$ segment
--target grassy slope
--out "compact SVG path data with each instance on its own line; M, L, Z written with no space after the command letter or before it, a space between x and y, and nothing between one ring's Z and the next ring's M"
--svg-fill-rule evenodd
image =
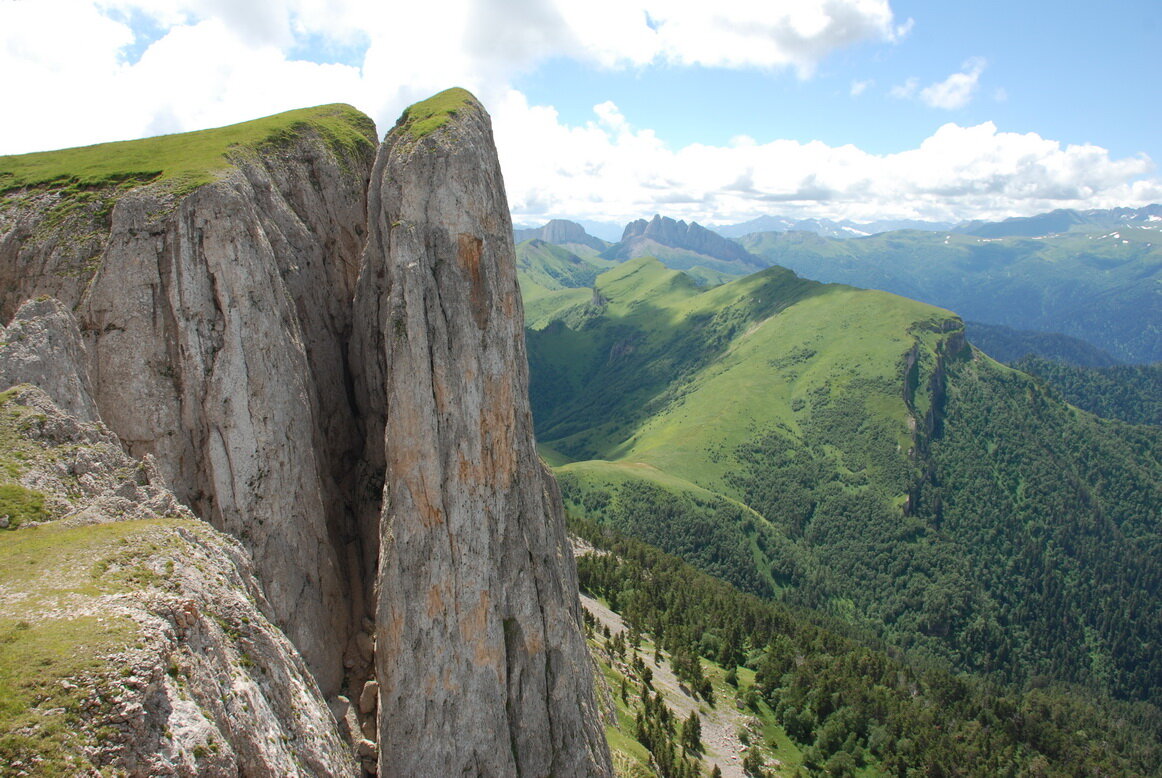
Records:
M722 476L738 465L728 453L765 427L776 426L799 439L811 397L821 392L844 395L857 375L867 408L893 428L896 443L907 450L909 411L903 400L901 362L919 336L909 331L917 321L952 318L947 312L890 295L805 282L778 268L703 292L681 273L664 269L656 260L638 259L600 276L597 287L609 302L599 314L569 291L552 298L560 305L551 315L538 307L537 324L554 316L565 324L530 334L535 364L565 378L564 396L540 402L540 438L545 444L569 456L644 463L715 491L730 491ZM651 369L659 360L686 372L675 382L673 372ZM615 387L627 387L630 395L609 403ZM867 383L877 384L877 392L866 392ZM593 318L586 318L578 308L588 308ZM724 452L708 462L709 451Z
M308 128L318 132L336 150L375 143L375 129L371 120L350 106L334 104L287 112L221 128L53 151L0 157L0 193L24 187L51 186L97 187L129 181L172 180L190 188L209 181L231 165L227 156L232 151L279 143Z
M1101 424L1061 403L1022 374L964 347L957 320L946 311L890 295L810 282L776 267L707 291L649 259L630 261L598 278L599 305L586 290L563 290L543 299L538 328L528 333L534 410L540 439L557 454L566 497L577 512L615 525L759 595L765 583L800 604L820 608L882 635L921 659L1019 679L1040 673L1142 699L1157 699L1162 663L1142 658L1134 646L1156 639L1162 626L1136 606L1151 589L1157 571L1146 550L1156 548L1159 465L1156 433ZM658 473L729 499L710 505ZM613 461L622 475L640 473L649 477L612 479L610 465L583 464L584 459ZM1114 590L1131 606L1113 610L1101 604ZM1012 591L1025 591L1022 608L1009 601ZM763 517L729 509L740 501ZM1118 573L1116 559L1130 560L1131 570Z
M599 276L596 286L605 304L595 305L589 290L563 290L537 298L534 328L528 334L533 380L531 393L541 444L559 469L569 506L584 515L599 516L754 593L774 593L812 577L812 561L794 548L781 527L746 506L736 476L748 467L740 453L771 433L796 450L821 450L853 493L876 489L876 499L898 507L907 497L912 414L925 412L924 391L913 409L904 400L904 358L915 346L930 371L940 338L935 322L957 323L950 313L891 295L805 281L778 267L708 290L699 289L689 278L650 259L637 259ZM641 511L656 511L656 521L639 521ZM835 431L836 417L848 425Z
M443 91L425 100L409 106L400 117L398 124L415 139L421 139L443 126L462 109L479 103L474 96L463 88L455 87Z
M569 248L535 240L529 240L516 245L517 267L530 292L542 291L556 291L569 288L591 287L599 273L612 267L617 263L597 258L594 250L581 246L588 254L581 254ZM526 292L526 301L530 298Z
M181 526L198 532L200 522L169 519L154 521L128 521L71 528L49 525L0 533L0 617L0 761L7 765L22 761L35 775L81 774L91 764L80 755L114 733L106 728L93 729L92 723L115 704L103 694L121 669L113 658L140 638L140 629L132 620L109 613L100 598L164 582L164 575L148 567L149 560L162 547L180 542L173 528Z

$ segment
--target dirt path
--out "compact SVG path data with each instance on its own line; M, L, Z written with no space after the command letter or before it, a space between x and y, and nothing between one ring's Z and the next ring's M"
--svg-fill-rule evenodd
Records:
M671 671L667 654L662 652L663 662L653 665L651 653L641 652L642 657L653 670L653 687L661 693L679 721L686 720L694 709L698 711L705 750L704 760L708 766L717 765L725 778L746 778L741 765L744 748L737 735L739 729L745 727L749 716L736 708L734 697L716 699L717 706L712 709L704 702L696 699ZM621 617L598 601L582 593L581 604L614 636L627 628Z

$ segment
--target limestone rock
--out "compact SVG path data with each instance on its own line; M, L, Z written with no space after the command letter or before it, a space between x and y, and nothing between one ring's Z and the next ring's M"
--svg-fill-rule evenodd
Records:
M629 259L646 254L650 243L682 249L759 269L765 265L761 260L743 249L741 245L697 224L656 215L649 221L638 219L626 225L621 242L612 247L605 256L612 259Z
M0 389L23 383L34 384L43 390L64 410L81 421L92 422L98 419L97 407L93 400L84 345L75 319L60 302L52 298L45 297L26 302L18 311L9 325L0 334Z
M376 672L380 686L379 775L575 776L613 774L593 694L593 679L581 627L575 567L565 532L560 494L536 455L527 392L527 364L510 217L487 114L470 94L454 89L408 110L380 147L369 194L369 236L357 289L355 332L371 447L381 420L385 482L380 537Z
M45 709L29 720L28 743L38 743L38 728L60 727L70 698L85 714L68 721L65 735L46 735L46 741L62 737L60 758L72 765L67 774L351 776L356 768L318 688L297 651L269 619L269 610L243 546L194 517L149 473L150 467L130 459L100 422L82 422L64 412L36 387L22 386L5 396L0 408L6 442L24 452L22 482L34 480L49 501L49 516L35 529L19 526L0 548L0 566L34 563L39 574L35 588L0 587L0 618L25 624L8 649L22 652L42 689L58 689L56 701L36 700ZM86 452L83 475L69 474L71 457ZM47 755L34 750L21 756L30 765ZM60 652L37 659L45 644ZM61 662L61 655L85 660ZM43 630L53 642L36 637Z
M374 679L366 682L360 695L359 702L359 712L365 716L373 715L376 710L379 689L378 684Z
M165 182L91 193L103 207L61 209L63 194L54 191L7 195L0 204L0 313L8 313L29 297L51 293L76 314L83 336L93 400L102 419L136 458L151 455L179 498L216 527L238 537L252 553L276 620L300 649L328 695L339 692L350 625L364 615L369 574L354 523L352 464L363 446L346 381L346 342L350 328L350 308L363 240L366 186L375 146L372 126L363 144L339 151L306 125L258 149L240 150L216 181L182 193ZM52 226L64 211L67 223Z

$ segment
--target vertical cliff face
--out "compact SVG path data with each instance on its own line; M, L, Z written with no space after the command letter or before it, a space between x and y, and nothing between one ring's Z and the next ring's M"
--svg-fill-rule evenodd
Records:
M0 281L5 293L0 309L11 310L27 296L54 294L76 314L84 337L94 398L101 417L134 456L153 455L176 494L203 518L242 540L252 554L274 615L302 653L327 695L339 692L345 652L362 614L363 571L359 567L347 472L362 446L346 381L346 343L350 329L350 306L363 242L366 186L376 146L372 124L350 109L318 110L313 123L295 123L247 147L234 146L227 167L211 182L184 192L171 181L100 188L88 197L47 187L7 196L0 214ZM324 131L328 122L341 122L349 143L335 143Z
M368 445L382 446L385 480L380 528L376 668L380 690L380 775L600 775L612 772L593 697L591 670L580 627L575 572L555 484L536 457L527 394L527 367L510 220L487 115L471 95L453 89L408 110L379 149L369 196L369 234L356 296L357 347L363 369L360 383L370 406L386 409L369 424Z
M62 180L55 161L0 159L0 263L0 315L21 310L0 344L0 380L36 382L73 415L107 424L130 455L143 459L194 513L242 541L263 591L245 595L289 637L344 726L362 764L386 775L610 775L610 761L593 699L591 664L582 637L575 571L555 483L536 456L527 393L527 365L510 218L487 115L471 95L456 89L411 108L377 151L371 122L345 106L329 106L205 133L148 142L185 160L201 143L218 142L214 168L183 179L129 167L93 181ZM332 759L338 730L328 730L307 751L320 761L302 771L330 775L352 767L345 755ZM109 168L128 147L115 144L88 152L92 166ZM132 753L162 748L154 730L133 735ZM237 581L225 575L221 590L201 599L227 601ZM225 765L204 754L196 769L211 773ZM280 752L253 763L269 765L300 757ZM223 708L212 727L227 728L236 712ZM267 697L290 699L275 678ZM285 664L281 647L263 666ZM137 145L124 159L148 158ZM342 693L359 697L355 715ZM20 171L48 166L39 179ZM250 740L226 738L245 752Z

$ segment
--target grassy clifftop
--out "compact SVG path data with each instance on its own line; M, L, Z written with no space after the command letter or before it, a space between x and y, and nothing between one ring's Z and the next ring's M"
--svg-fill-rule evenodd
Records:
M255 120L219 128L52 151L0 157L0 193L26 187L55 186L97 187L129 181L178 180L190 187L206 183L230 165L228 153L241 149L255 149L283 143L306 131L317 132L338 154L363 146L375 146L375 126L368 117L348 105L332 104L286 112Z
M443 126L463 108L479 105L474 96L465 89L455 87L439 93L406 109L400 118L399 125L416 140L421 139Z

